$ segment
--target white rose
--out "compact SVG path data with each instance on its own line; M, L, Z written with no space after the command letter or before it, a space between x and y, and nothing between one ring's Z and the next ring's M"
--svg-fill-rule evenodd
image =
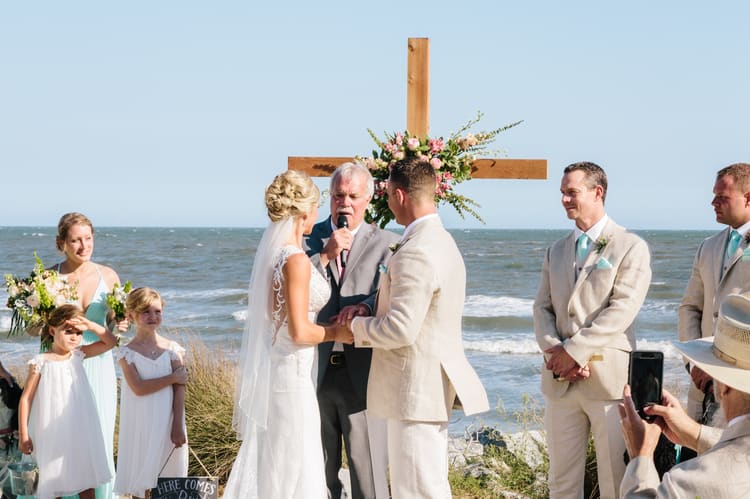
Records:
M27 297L26 302L30 307L35 308L39 306L40 304L40 298L37 292L35 290L35 292Z
M59 294L55 296L54 303L55 307L60 307L60 306L65 304L66 302L66 298L61 294Z

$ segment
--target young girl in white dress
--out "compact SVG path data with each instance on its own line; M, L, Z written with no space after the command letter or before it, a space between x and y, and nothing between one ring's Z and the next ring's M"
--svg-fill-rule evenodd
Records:
M36 499L46 499L79 493L80 499L94 499L94 488L109 481L112 477L94 398L82 364L84 358L95 356L112 349L117 339L107 328L86 318L81 308L72 303L57 307L48 320L48 334L53 338L50 352L38 354L29 362L30 369L19 406L19 449L26 454L33 454L39 469L39 477ZM100 340L81 347L83 331L92 331Z
M247 322L240 353L233 422L239 438L243 441L224 490L224 499L326 499L328 494L325 482L319 411L313 378L313 368L318 342L337 340L351 344L352 338L346 328L324 327L313 323L317 313L330 298L330 288L325 277L313 266L302 248L303 235L310 232L318 216L319 190L305 173L289 170L277 176L266 191L266 205L271 223L265 232L256 252L249 289Z
M120 417L117 468L114 490L115 494L130 495L140 498L146 497L146 491L156 486L158 476L181 477L187 476L188 452L184 412L185 388L187 373L183 363L184 349L176 343L161 336L157 331L161 324L164 302L159 293L152 289L143 287L131 291L126 301L126 315L136 329L135 336L127 345L116 350L115 354L123 373L125 382L121 383Z

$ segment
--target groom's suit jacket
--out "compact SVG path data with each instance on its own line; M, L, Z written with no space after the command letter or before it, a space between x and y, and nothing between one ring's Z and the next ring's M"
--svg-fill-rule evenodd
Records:
M615 400L621 398L623 386L627 383L629 352L635 348L634 321L645 298L651 280L650 255L646 242L609 219L600 235L608 242L602 248L591 248L577 280L575 274L575 239L574 232L552 244L545 255L540 284L534 305L534 327L537 341L542 351L562 343L567 353L573 357L580 366L590 366L590 377L576 382L588 398L594 400ZM560 397L568 390L570 383L554 379L551 371L542 367L542 391L544 395Z
M742 253L747 247L747 242L743 239L735 253L728 262L728 268L722 277L722 261L731 229L727 228L704 240L698 248L693 264L692 272L678 312L678 328L680 342L714 335L714 327L718 314L720 303L728 294L741 293L750 289L750 254L745 258Z
M386 264L391 255L389 245L394 244L400 239L398 234L380 229L374 225L362 223L353 240L351 250L348 255L346 270L340 280L337 260L332 260L324 268L320 261L320 253L332 235L331 217L315 225L311 233L305 240L308 254L312 262L324 276L328 277L332 293L328 302L319 312L316 320L320 323L326 323L345 306L365 302L374 312L374 300L381 273L379 269ZM346 366L354 389L363 400L365 399L371 358L371 349L357 349L350 345L344 345L344 354L346 358ZM318 378L317 386L321 386L328 366L327 359L333 347L334 342L326 342L319 345Z
M486 411L489 407L486 393L477 375L465 356L462 341L462 313L464 304L466 275L463 260L455 242L436 216L420 222L395 251L383 272L378 293L375 317L357 317L351 323L356 347L373 348L372 362L368 388L368 411L378 416L402 421L447 422L457 394L466 415Z

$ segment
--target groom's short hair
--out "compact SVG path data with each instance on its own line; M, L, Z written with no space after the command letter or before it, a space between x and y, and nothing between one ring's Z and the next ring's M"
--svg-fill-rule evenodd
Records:
M434 167L427 161L423 158L415 157L408 157L394 163L391 167L389 177L389 181L394 187L404 190L411 198L424 201L429 200L434 200L437 184L437 179Z
M725 176L729 176L733 179L736 189L744 193L750 191L750 164L746 163L735 163L723 168L717 172L716 181Z
M564 170L564 174L565 174L575 171L583 171L585 176L585 182L589 189L592 189L599 185L603 188L602 198L603 204L606 198L608 184L606 174L600 166L592 162L583 161L570 164Z

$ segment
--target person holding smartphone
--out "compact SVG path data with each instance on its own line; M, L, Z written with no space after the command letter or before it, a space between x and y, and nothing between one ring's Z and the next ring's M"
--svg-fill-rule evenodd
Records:
M663 403L647 406L642 410L654 420L648 423L639 415L628 384L623 388L623 403L618 407L622 423L622 430L630 457L620 488L620 498L748 497L750 488L750 294L731 294L720 305L715 336L675 344L676 348L695 366L699 368L713 379L715 395L727 424L725 429L703 426L693 420L681 406L679 400L666 390L662 391ZM698 451L698 457L680 463L665 473L660 482L654 462L653 454L662 433L674 443Z
M621 399L622 386L627 382L629 352L635 348L634 320L644 300L651 280L650 255L646 242L609 219L604 208L608 180L603 169L594 163L580 161L565 168L561 183L562 203L568 217L575 222L575 228L568 235L552 244L544 258L540 283L534 306L534 326L537 342L545 357L542 373L542 391L545 401L544 423L549 453L549 489L551 498L583 498L584 476L589 432L593 433L595 441L599 487L602 498L616 498L624 469L625 445L620 432L617 406Z

